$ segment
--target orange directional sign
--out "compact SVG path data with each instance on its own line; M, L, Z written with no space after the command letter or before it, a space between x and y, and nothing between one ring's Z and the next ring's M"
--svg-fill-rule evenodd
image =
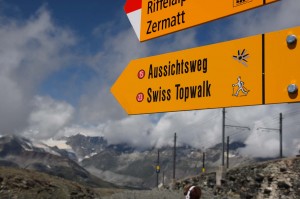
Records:
M300 27L245 38L206 46L134 60L132 60L110 90L128 114L140 114L177 111L240 106L256 105L270 103L295 102L300 100L296 91L292 94L288 92L288 88L291 90L299 85L300 75L297 68L300 64L300 50L297 46L297 40L292 44L287 45L287 37L293 35L289 42L293 41L294 38L300 37Z
M127 0L125 7L125 11L140 41L144 41L161 36L198 25L221 18L238 13L255 8L271 3L279 1L280 0L220 0L216 1L208 0Z

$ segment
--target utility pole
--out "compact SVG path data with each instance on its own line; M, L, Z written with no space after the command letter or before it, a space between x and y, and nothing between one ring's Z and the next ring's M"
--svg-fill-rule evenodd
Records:
M174 138L174 142L173 157L173 180L175 184L175 179L176 175L175 177L176 163L176 141L177 135L176 137L176 133L175 131Z
M163 170L162 177L162 182L164 188L164 183L165 185L164 180L164 172Z
M229 167L229 136L227 136L227 170Z
M266 130L275 131L279 131L279 157L282 158L283 158L283 154L282 145L283 139L282 137L283 131L282 129L283 117L281 112L279 115L279 129L271 128L266 128L258 127L257 130L261 130L259 129Z
M283 140L282 139L282 122L283 118L282 117L282 113L280 113L280 120L279 129L280 143L280 158L283 158L282 145Z
M230 136L227 136L227 168L229 168L229 138ZM229 125L225 125L225 127L231 127L235 128L246 129L250 131L251 129L249 127L241 126ZM234 134L232 135L231 136L236 135Z
M222 113L222 166L226 165L225 164L224 156L225 150L225 108L223 108Z
M157 178L157 188L159 184L159 175L160 171L159 158L159 150L158 148L157 155L157 164L156 168Z

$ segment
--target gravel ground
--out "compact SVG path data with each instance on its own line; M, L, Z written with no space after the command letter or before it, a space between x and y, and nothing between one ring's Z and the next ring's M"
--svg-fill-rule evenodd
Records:
M161 190L148 190L146 191L126 191L119 193L114 194L110 196L103 197L103 199L184 199L185 197L182 191ZM202 195L201 199L220 199L218 198L213 196L212 193L204 192Z
M103 199L180 199L184 198L182 193L174 191L164 190L149 190L145 191L126 191L119 193L111 195L113 196L104 197Z

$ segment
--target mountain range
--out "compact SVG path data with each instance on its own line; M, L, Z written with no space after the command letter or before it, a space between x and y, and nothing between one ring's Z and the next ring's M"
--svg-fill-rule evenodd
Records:
M171 182L173 178L173 146L166 146L159 149L155 148L151 148L142 150L137 149L125 143L110 145L104 137L93 137L77 134L77 135L61 138L66 141L66 143L74 151L77 156L79 164L91 173L96 176L107 181L114 183L121 186L127 186L139 188L151 188L156 186L157 180L156 166L160 165L160 171L158 176L159 182L166 184ZM205 153L205 164L206 172L217 170L221 163L222 145L221 143L205 150L197 149L187 145L176 147L176 163L175 178L180 179L189 176L201 173L203 164L203 153ZM241 156L238 149L245 147L245 144L241 142L233 142L229 145L230 153L230 166L233 167L247 164L256 161L255 159ZM159 151L159 164L157 163L158 149Z
M173 178L173 146L158 149L154 148L150 148L145 150L139 150L125 143L111 145L104 137L94 137L78 134L73 136L52 140L52 147L42 142L32 140L20 136L12 135L4 136L0 137L0 166L29 169L57 176L83 184L94 187L114 187L118 186L142 189L155 188L158 176L158 183L165 184L170 183ZM176 148L176 163L175 178L178 179L198 174L201 172L203 164L203 153L205 153L205 167L207 172L216 170L221 162L222 144L218 144L213 147L205 150L197 149L187 146L180 146ZM230 144L230 166L232 167L255 162L253 158L242 157L239 153L239 149L246 146L240 142L234 142ZM59 148L59 144L55 145L55 141L64 143L69 148L65 149ZM160 167L160 171L157 175L156 168L158 164ZM158 154L159 149L159 162L157 162Z
M34 142L26 138L18 136L12 135L8 136L2 136L0 139L0 166L11 167L16 168L20 168L42 172L52 175L60 177L86 185L94 187L109 187L113 186L112 184L102 180L90 174L87 170L82 167L75 161L76 155L65 150L54 147L50 147L40 142Z

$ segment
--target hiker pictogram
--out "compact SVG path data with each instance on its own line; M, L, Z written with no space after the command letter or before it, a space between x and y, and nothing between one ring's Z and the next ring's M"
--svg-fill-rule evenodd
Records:
M244 82L240 80L242 79L241 78L240 76L236 79L239 81L235 84L232 84L233 89L233 93L232 95L237 97L240 96L247 96L250 90L249 90L244 86ZM235 87L237 87L237 89L235 92ZM240 95L240 93L241 92L244 94Z

